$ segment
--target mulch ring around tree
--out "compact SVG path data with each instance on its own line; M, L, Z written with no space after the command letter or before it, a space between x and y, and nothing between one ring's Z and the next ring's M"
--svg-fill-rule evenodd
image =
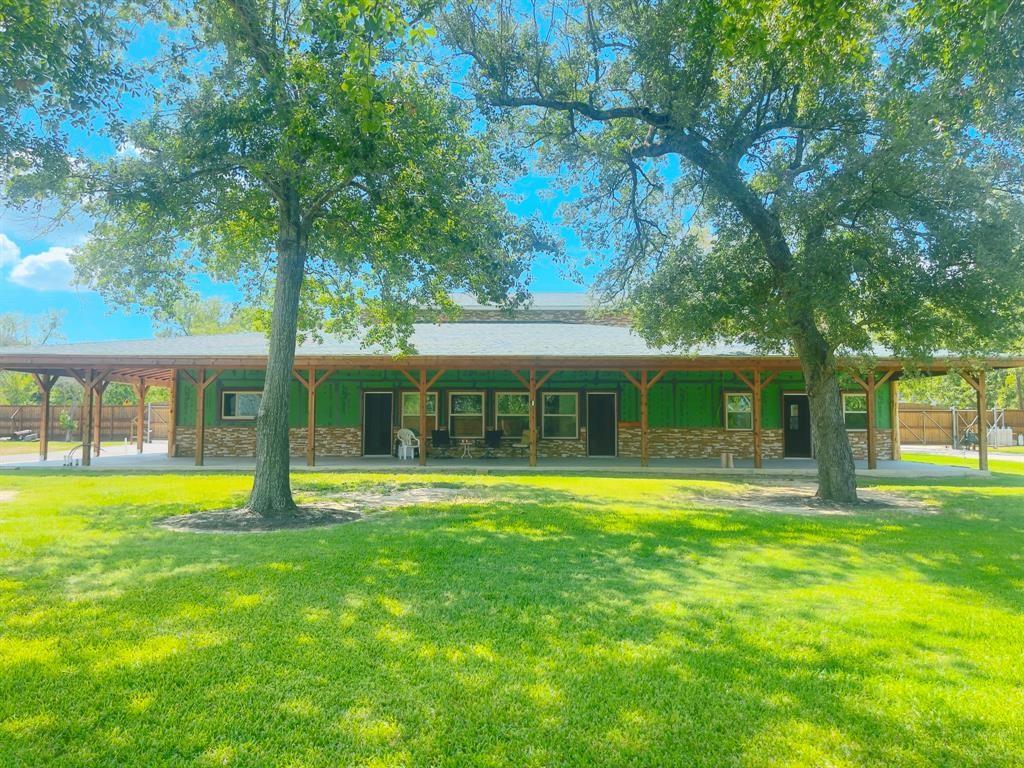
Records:
M719 492L711 491L688 493L685 501L707 508L721 508L744 509L769 513L817 516L851 516L860 514L889 513L935 514L939 511L924 500L904 495L897 492L872 488L858 488L858 503L846 504L822 500L816 496L816 483L793 480L787 481L760 481L755 485L733 488Z
M358 521L365 518L370 513L390 508L453 500L466 493L462 489L421 487L396 490L386 493L348 492L326 501L300 505L296 514L268 517L255 514L246 508L207 510L158 519L152 524L172 531L204 533L265 533L277 531L325 527Z

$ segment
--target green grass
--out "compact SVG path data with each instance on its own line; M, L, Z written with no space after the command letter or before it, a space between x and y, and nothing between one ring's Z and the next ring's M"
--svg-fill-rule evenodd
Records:
M31 442L21 441L0 441L0 456L21 455L38 455L39 451L39 443L36 441ZM77 442L54 441L50 440L48 448L51 457L57 457L78 444Z
M931 454L920 452L904 450L902 457L904 461L917 462L936 465L946 465L973 468L978 468L978 461L977 454L968 452L966 456L953 456L941 454ZM1024 475L1024 462L1009 460L999 460L997 453L989 452L989 467L990 471L997 474Z
M991 450L994 452L1003 453L1020 454L1024 454L1024 446L1009 446L1005 447L1000 447Z
M1024 752L1024 480L1010 476L984 481L957 479L891 485L935 505L939 514L897 512L818 517L700 508L694 497L737 490L725 482L656 479L298 474L295 484L307 495L410 482L492 487L493 501L405 509L337 528L257 535L180 534L150 526L161 515L239 503L249 480L238 475L51 475L7 472L0 479L0 603L0 765L7 766L464 766L1020 766Z

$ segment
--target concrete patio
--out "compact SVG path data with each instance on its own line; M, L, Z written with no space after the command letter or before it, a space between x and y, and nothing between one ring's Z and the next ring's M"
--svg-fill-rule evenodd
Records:
M378 458L318 456L316 466L308 467L303 457L292 457L292 468L297 471L342 472L422 472L523 473L624 474L685 476L708 475L739 476L815 476L816 464L812 459L766 459L762 468L754 468L752 459L736 459L734 469L722 468L718 459L651 459L649 467L642 467L639 459L616 458L540 459L536 468L529 467L526 459L440 458L430 457L428 466L422 468L415 460L401 460L391 457ZM32 455L0 457L0 471L42 469L72 473L101 471L190 472L216 471L253 472L254 458L206 458L204 466L196 466L192 457L167 458L166 443L155 442L147 445L144 454L137 454L133 447L109 443L89 467L77 466L65 467L62 455L42 462ZM877 470L868 470L865 461L856 461L858 474L863 476L903 478L926 477L986 476L977 469L914 462L908 457L901 461L879 460Z

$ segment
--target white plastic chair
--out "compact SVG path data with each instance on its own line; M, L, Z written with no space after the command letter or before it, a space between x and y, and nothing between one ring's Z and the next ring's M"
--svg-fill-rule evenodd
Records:
M410 429L403 428L398 431L397 436L399 442L398 455L399 459L413 459L415 455L415 451L420 448L420 441Z

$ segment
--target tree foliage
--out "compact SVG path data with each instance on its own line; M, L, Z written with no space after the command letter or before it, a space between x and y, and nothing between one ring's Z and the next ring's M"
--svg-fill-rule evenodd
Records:
M51 311L40 315L28 315L18 312L8 312L0 313L0 347L33 346L62 340L61 326L63 319L62 313ZM30 374L20 373L12 371L0 371L0 404L13 405L25 405L39 403L39 394L38 387Z
M69 170L68 131L89 129L98 122L117 123L117 99L137 84L136 78L121 56L132 32L136 3L99 0L0 0L0 183L16 176L34 180L22 193L35 188L42 178L54 182Z
M271 310L270 357L258 425L256 486L249 504L268 514L294 509L287 488L287 401L297 333L341 333L405 349L417 310L449 307L449 291L468 290L489 301L508 302L523 298L526 261L538 242L531 229L517 225L493 190L502 173L483 139L473 131L468 113L424 54L430 31L419 22L426 8L393 0L182 0L171 17L177 46L203 53L201 59L162 52L157 111L130 126L128 137L136 152L93 165L78 177L77 192L99 223L74 260L80 278L112 301L157 310L190 300L197 274L240 284L251 303Z
M233 304L217 296L205 297L190 295L176 301L170 307L157 307L154 318L160 325L156 336L189 336L264 330L270 325L265 311L260 308Z
M991 10L960 17L956 0L935 5L868 0L830 3L802 0L705 0L690 2L608 2L459 4L446 18L447 39L473 58L472 84L489 116L505 119L564 180L570 197L562 212L595 251L612 255L601 282L606 293L627 299L643 335L652 342L683 348L723 340L746 342L766 351L791 350L800 357L808 387L823 495L854 498L853 465L843 426L836 372L843 356L869 358L882 347L902 356L924 358L941 349L974 355L1000 350L1023 334L1024 266L1020 124L1005 126L998 119L1020 109L1020 46L1021 4L987 3ZM997 5L1005 11L994 25L985 21ZM1000 48L998 61L984 53Z

